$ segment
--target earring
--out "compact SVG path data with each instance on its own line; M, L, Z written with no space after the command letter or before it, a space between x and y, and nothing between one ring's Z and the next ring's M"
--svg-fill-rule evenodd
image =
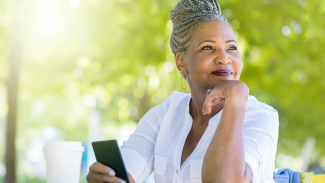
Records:
M186 83L186 87L184 88L182 84L183 82L182 83L183 78L183 76L185 81L185 76L182 75L181 78L181 85L184 91L187 87L187 81Z

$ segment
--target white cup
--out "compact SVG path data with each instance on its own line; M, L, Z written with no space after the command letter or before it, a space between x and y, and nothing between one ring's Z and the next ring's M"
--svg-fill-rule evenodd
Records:
M43 149L45 156L47 172L47 183L79 183L80 174L81 168L82 155L84 148L81 142L75 141L51 141L47 142Z

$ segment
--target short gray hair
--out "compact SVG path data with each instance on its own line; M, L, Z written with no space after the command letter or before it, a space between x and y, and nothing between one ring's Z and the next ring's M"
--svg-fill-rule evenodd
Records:
M197 24L201 22L218 18L227 22L228 22L226 18L221 15L221 9L218 2L215 0L180 0L176 6L170 13L170 18L173 24L173 28L170 41L170 46L175 57L177 53L182 52L186 52L188 45L187 43L192 39L189 33Z

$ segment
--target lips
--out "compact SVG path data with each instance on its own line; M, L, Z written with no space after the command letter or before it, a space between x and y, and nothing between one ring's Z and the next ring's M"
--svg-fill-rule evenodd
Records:
M221 69L217 70L211 73L218 76L231 76L232 75L232 71L227 69Z

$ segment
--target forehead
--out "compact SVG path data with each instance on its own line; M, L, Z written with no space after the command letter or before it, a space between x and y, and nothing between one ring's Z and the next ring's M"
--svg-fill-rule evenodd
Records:
M235 38L233 30L231 26L226 22L222 20L211 20L200 23L197 27L196 27L192 33L192 38L193 42L197 42L208 39L218 41L235 40Z

